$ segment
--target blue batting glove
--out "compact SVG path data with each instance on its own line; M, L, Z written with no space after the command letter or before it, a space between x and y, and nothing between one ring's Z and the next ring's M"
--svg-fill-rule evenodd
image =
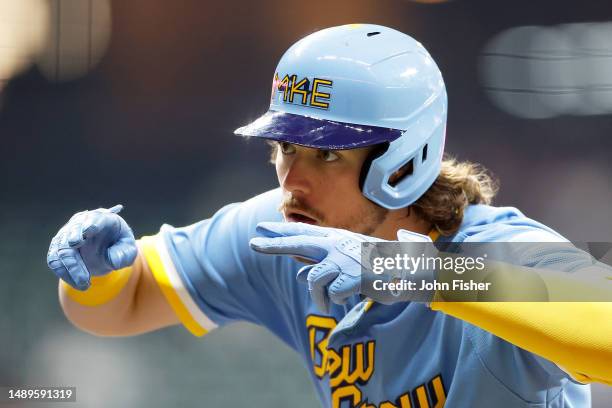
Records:
M301 223L271 222L263 222L257 225L257 232L264 237L256 237L250 240L250 247L260 253L279 255L288 255L312 261L315 265L307 265L301 268L297 275L298 281L307 283L312 299L321 311L329 314L330 302L343 305L349 297L360 294L364 295L361 287L362 269L362 261L361 252L363 243L391 242L341 229L322 227ZM425 301L422 291L417 297L406 291L399 293L388 290L382 290L368 293L369 298L380 303L391 304L396 302L414 300ZM400 241L432 244L429 237L407 231L399 230ZM412 278L417 279L431 279L431 271L420 271ZM387 274L384 278L390 281L391 277Z
M50 269L61 279L77 290L86 290L90 285L91 277L104 275L112 271L129 266L133 263L137 255L137 248L133 232L125 220L117 214L124 208L121 204L108 209L101 208L96 210L80 212L74 215L59 231L56 236L52 239L47 256L47 263Z
M360 292L361 268L361 242L383 241L382 240L344 230L315 226L303 223L269 222L263 222L257 225L256 231L264 237L251 238L250 247L256 251L267 254L290 255L308 260L314 263L301 268L297 275L297 281L308 284L311 297L319 309L327 313L330 307L330 301L339 304L344 304L348 298Z
M321 227L302 223L264 222L257 225L257 232L264 236L253 238L250 242L251 248L261 253L281 255L290 255L311 261L316 264L303 266L297 274L298 281L307 283L312 299L320 310L329 313L330 303L344 304L350 296L360 294L361 280L361 244L365 242L385 242L380 239L363 235L340 229Z

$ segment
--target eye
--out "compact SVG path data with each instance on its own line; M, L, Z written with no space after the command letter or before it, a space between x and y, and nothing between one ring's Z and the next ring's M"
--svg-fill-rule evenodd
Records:
M324 161L328 162L332 162L338 160L339 156L334 152L329 150L320 150L319 153L320 158Z
M295 153L296 150L294 145L290 143L286 142L279 142L280 151L284 154L287 155Z

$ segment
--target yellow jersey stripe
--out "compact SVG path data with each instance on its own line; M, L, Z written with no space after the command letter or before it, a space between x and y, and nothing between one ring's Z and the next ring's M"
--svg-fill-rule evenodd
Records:
M199 309L182 283L182 281L170 259L170 257L160 237L155 235L154 237L144 237L140 240L145 258L152 272L154 277L166 299L183 325L194 335L200 337L206 334L209 330L213 329L217 326L207 318Z
M176 269L168 250L161 236L157 235L155 239L155 246L158 254L164 266L164 269L169 279L172 286L182 302L196 322L206 330L209 331L218 327L213 321L209 319L195 302L188 290L185 286L181 277ZM165 225L163 225L161 231L169 227Z

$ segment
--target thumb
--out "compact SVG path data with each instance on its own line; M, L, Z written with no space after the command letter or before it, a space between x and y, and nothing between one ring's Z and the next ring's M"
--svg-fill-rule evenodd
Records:
M124 268L133 264L138 252L134 238L123 238L107 249L107 258L111 266L114 270Z

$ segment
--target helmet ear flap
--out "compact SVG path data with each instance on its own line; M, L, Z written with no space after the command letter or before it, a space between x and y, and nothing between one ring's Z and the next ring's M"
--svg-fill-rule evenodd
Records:
M363 164L360 172L359 183L359 187L362 192L363 190L364 184L372 163L373 161L384 154L388 149L391 143L388 142L376 144L366 157Z

